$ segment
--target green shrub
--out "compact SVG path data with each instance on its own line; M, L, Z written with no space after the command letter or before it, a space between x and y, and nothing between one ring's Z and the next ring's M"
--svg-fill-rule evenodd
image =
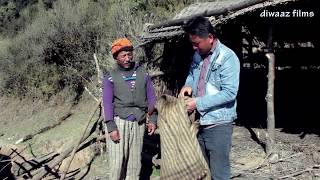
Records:
M19 95L30 95L37 96L38 94L48 96L54 94L68 85L77 89L84 84L84 79L89 79L95 74L95 68L93 58L93 52L105 54L102 48L97 49L98 39L102 39L105 33L106 25L103 18L106 11L106 7L104 1L92 1L88 0L74 1L61 1L56 2L53 9L49 10L43 9L39 11L32 24L28 25L25 29L12 39L11 43L2 44L3 49L0 54L3 58L0 62L3 70L6 75L4 79L2 91L8 94Z
M135 45L139 45L138 37L143 30L144 23L156 23L172 17L176 11L178 11L188 4L189 0L178 1L166 0L160 1L152 0L148 1L142 0L124 0L120 1L112 0L41 0L37 1L29 0L22 6L16 6L19 4L7 4L3 7L0 3L0 16L7 18L5 23L0 24L0 59L0 93L4 93L8 95L18 96L49 97L68 86L81 93L84 86L92 87L96 87L96 83L90 83L96 80L96 71L93 54L96 53L101 68L104 72L113 65L114 61L110 54L110 46L113 40L120 37L127 37L131 39ZM135 54L141 59L144 53L141 49L137 49ZM19 17L12 18L13 12L19 12ZM17 28L11 28L7 22L12 22ZM10 36L2 32L11 32Z

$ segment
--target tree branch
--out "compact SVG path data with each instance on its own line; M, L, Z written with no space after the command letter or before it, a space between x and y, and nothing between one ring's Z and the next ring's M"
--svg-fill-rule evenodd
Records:
M280 179L284 179L296 176L301 174L305 172L309 172L315 170L315 169L319 169L320 167L320 165L315 165L311 167L300 171L298 171L294 173L284 176L277 178Z

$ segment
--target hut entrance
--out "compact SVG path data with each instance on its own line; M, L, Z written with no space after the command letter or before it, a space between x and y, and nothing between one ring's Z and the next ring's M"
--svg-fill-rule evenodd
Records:
M275 56L275 70L274 99L276 128L283 128L283 131L295 133L315 133L320 135L320 131L317 127L317 104L320 99L320 88L316 85L320 76L320 61L318 60L319 44L319 34L320 30L318 27L320 20L319 9L315 0L303 1L280 0L273 3L260 4L247 8L237 10L230 15L221 11L221 17L213 15L210 17L212 23L220 33L219 39L226 45L235 51L239 58L241 63L240 82L238 97L238 118L236 122L241 125L260 128L265 128L267 121L267 106L266 102L268 65L268 61L265 55L268 50L267 45L269 30L271 27L272 31L273 48L272 51ZM187 37L183 36L180 29L177 26L179 21L175 19L169 27L156 26L160 29L153 30L145 39L154 43L161 42L163 46L162 60L160 64L160 70L164 72L163 80L165 81L170 94L176 95L184 84L192 58L193 51ZM220 7L218 6L212 6L211 8ZM277 14L272 16L269 13Z
M316 105L320 98L320 89L317 83L320 76L320 61L318 61L319 43L319 28L315 25L320 22L319 14L312 17L292 17L297 10L300 12L316 13L312 3L306 3L301 1L296 3L285 6L279 6L271 7L250 13L240 17L234 22L241 22L242 30L242 58L241 62L242 64L240 85L238 97L238 111L239 117L237 122L241 124L256 127L266 127L267 112L265 99L267 88L268 61L265 56L265 45L268 38L268 30L271 26L273 30L273 42L276 66L275 73L275 86L274 95L276 128L283 128L283 131L294 133L315 133L319 135L320 131L317 127L317 113L318 109ZM271 18L261 17L262 12L290 12L291 17L278 17ZM230 33L225 35L228 37L233 37Z

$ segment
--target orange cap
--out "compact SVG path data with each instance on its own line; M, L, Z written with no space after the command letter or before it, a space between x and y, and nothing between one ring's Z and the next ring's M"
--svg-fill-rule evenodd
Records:
M111 49L112 55L114 55L120 51L120 50L124 48L128 48L132 50L133 50L133 47L131 42L126 38L122 38L115 40L112 44Z

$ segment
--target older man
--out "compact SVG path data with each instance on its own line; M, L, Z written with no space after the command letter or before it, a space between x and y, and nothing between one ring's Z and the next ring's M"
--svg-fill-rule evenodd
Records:
M114 40L111 51L113 56L117 63L116 67L108 73L103 82L103 99L106 127L111 140L107 142L110 173L110 179L114 180L127 179L138 180L139 178L141 166L141 156L144 132L145 132L145 124L146 114L150 115L150 121L147 125L149 135L153 134L156 128L156 117L154 113L152 113L156 102L156 99L153 85L149 76L144 68L134 61L133 56L133 47L131 42L125 38Z

